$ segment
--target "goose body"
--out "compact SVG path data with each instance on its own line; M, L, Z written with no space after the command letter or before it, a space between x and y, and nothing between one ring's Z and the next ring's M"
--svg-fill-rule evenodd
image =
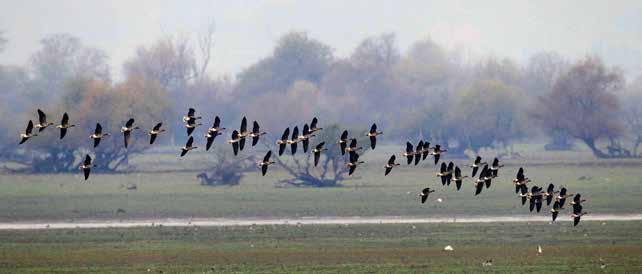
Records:
M472 172L471 177L475 177L477 172L479 168L487 164L486 162L481 162L482 160L483 159L479 156L477 156L473 164L469 166L472 168Z
M290 131L289 127L285 129L281 137L281 139L277 140L276 143L279 147L278 155L281 156L284 152L287 146L289 139L288 141L289 134L290 136Z
M253 124L253 130L248 135L248 137L252 138L252 146L254 146L258 143L260 136L267 134L265 133L267 132L260 131L260 127L257 121L254 121Z
M377 136L381 135L384 133L382 132L378 132L376 123L373 123L371 126L370 130L366 135L368 138L369 136L370 143L370 147L374 150L376 146Z
M435 145L435 146L432 153L431 153L434 157L434 163L436 166L439 161L441 154L447 151L446 149L441 149L441 146L439 145Z
M238 154L239 148L239 144L243 139L239 136L239 132L236 130L235 129L232 133L231 139L227 141L229 145L230 144L231 144L233 148L233 152L235 156Z
M392 155L389 159L385 166L384 165L385 171L384 177L385 176L386 176L390 173L393 168L399 166L400 164L395 162L396 160L396 156L394 155Z
M190 136L187 141L184 147L181 148L181 157L185 156L188 152L193 150L197 148L198 147L193 146L193 138L194 137Z
M431 192L432 193L436 191L434 190L433 190L428 187L429 188L425 188L420 192L419 196L421 197L421 202L422 204L426 202L427 199Z
M91 168L96 166L92 163L92 158L88 155L86 155L85 160L84 160L82 165L80 165L79 169L83 171L85 181L88 180L89 176L90 176Z
M267 152L262 161L258 162L257 165L261 170L262 174L262 176L265 176L267 172L269 165L274 164L275 162L270 160L270 159L272 152L271 150Z
M102 131L102 127L100 123L97 123L95 128L94 132L90 137L94 142L94 146L92 147L96 148L99 144L102 139L103 138L107 136L110 136L110 133L103 133Z
M197 122L196 117L190 117L186 122L185 126L187 133L188 136L191 136L194 131L197 127L202 125L201 123Z
M462 176L462 174L461 169L457 166L455 166L454 171L454 175L452 178L456 186L458 192L460 190L462 185L463 179L469 177L467 176Z
M356 153L351 153L350 156L350 161L346 165L349 169L349 176L352 176L358 165L359 165L365 162L363 161L359 161L359 155Z
M60 131L60 139L63 139L66 135L68 129L72 127L75 127L75 125L69 123L69 117L67 113L65 112L62 117L60 125L57 125L56 128L58 128Z
M25 130L25 132L20 134L20 136L21 140L19 144L23 144L24 143L29 139L38 135L35 133L33 133L33 130L34 126L32 121L30 119Z
M182 121L183 119L183 122L187 123L191 120L195 120L203 118L199 116L195 116L195 109L193 108L189 108L188 111L187 115L183 116Z
M318 122L318 121L317 117L314 117L311 122L310 125L310 133L314 133L323 129L317 126Z
M162 123L158 122L150 131L148 131L149 136L150 134L150 141L149 143L150 145L154 143L160 133L165 132L165 129L162 129Z
M404 158L405 156L407 160L407 164L410 165L413 161L414 158L416 154L414 150L413 149L413 145L409 142L406 143L406 148L405 152L401 154Z
M131 118L126 122L126 125L122 127L121 128L121 133L123 133L124 139L124 145L126 149L128 146L129 141L131 138L131 133L135 130L140 128L136 126L134 126L135 119Z
M43 130L52 125L54 124L50 122L47 122L47 118L45 113L40 109L37 109L37 111L39 119L39 123L35 125L35 128L37 128L39 132L43 131Z
M344 130L341 135L339 141L337 142L340 146L341 154L344 155L345 155L348 139L348 131L346 130Z
M323 151L327 151L327 148L324 148L324 146L325 142L322 142L318 144L317 145L312 151L314 156L314 166L316 167L318 164L320 157L320 156Z

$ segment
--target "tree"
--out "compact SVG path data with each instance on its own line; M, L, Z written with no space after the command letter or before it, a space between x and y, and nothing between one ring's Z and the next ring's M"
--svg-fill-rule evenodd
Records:
M639 147L642 142L642 76L640 76L631 83L628 87L625 94L622 106L623 110L623 115L626 122L626 126L632 137L632 154L636 157L640 157L638 150Z
M284 93L296 80L304 80L318 85L327 71L333 59L332 51L330 47L315 39L309 37L307 33L303 32L290 32L280 38L271 56L261 60L243 71L238 76L238 84L237 89L241 94L255 96L264 92L275 92Z
M285 170L291 177L280 181L282 184L300 187L333 187L340 186L341 181L345 180L347 175L346 161L346 157L342 156L336 140L341 133L341 130L338 125L332 124L325 128L315 137L311 139L310 145L310 149L314 148L319 142L325 142L324 147L328 149L323 152L319 162L319 168L315 168L313 165L312 153L310 151L306 154L302 156L298 155L292 157L292 164L284 161L279 157L273 157L277 164ZM365 143L365 138L360 138L360 143ZM364 136L361 131L359 136Z
M556 81L552 91L549 95L541 97L539 110L536 116L541 122L545 130L549 132L564 131L574 138L581 140L589 147L595 156L602 158L609 156L598 148L596 142L602 138L614 138L620 135L623 127L618 118L621 108L616 96L615 92L620 89L624 82L622 73L616 69L606 67L599 57L586 57L576 63Z
M500 146L507 146L514 139L522 136L524 132L523 123L523 114L524 108L519 99L524 97L523 92L496 79L478 80L460 93L459 101L455 104L454 111L449 112L448 122L456 125L453 137L460 144L470 149L476 153L483 147Z
M240 156L236 157L227 152L215 148L216 157L213 165L197 175L197 177L202 185L213 186L230 186L239 184L245 172L248 172L252 170L256 170L256 156ZM239 157L242 159L237 159Z
M40 41L41 48L31 56L31 66L36 84L36 97L49 98L52 96L61 94L67 81L73 78L100 79L101 81L110 82L110 69L108 63L108 58L104 51L94 48L84 46L78 38L68 34L55 34L45 38Z
M182 35L176 35L172 36L166 36L160 39L154 44L148 48L139 46L134 57L124 63L125 76L130 77L136 77L145 79L147 81L156 81L164 88L173 93L181 91L187 86L188 82L196 77L196 62L194 52L189 42L189 37Z
M65 93L57 104L46 110L52 122L57 122L65 111L70 115L70 123L77 125L70 130L64 140L58 140L58 131L54 128L49 128L41 134L21 147L26 150L20 162L26 165L29 171L45 173L56 172L68 172L76 169L86 153L94 154L95 163L97 164L96 171L110 171L123 170L123 166L128 164L129 156L135 153L139 153L149 148L147 130L158 122L169 120L168 113L171 105L167 98L167 94L156 82L148 82L139 78L131 78L120 84L113 86L101 80L90 80L82 78L68 82ZM142 129L134 132L128 149L124 148L122 135L119 130L129 118L135 118L136 124ZM93 148L93 142L88 137L88 132L93 132L97 122L102 124L103 131L113 135L103 139L98 148Z

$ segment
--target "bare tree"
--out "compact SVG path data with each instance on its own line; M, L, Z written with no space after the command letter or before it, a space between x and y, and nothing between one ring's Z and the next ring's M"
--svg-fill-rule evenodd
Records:
M239 184L245 172L248 172L256 169L256 158L254 155L250 156L240 156L236 157L229 154L227 151L217 150L215 152L216 157L213 165L206 170L200 173L196 176L200 181L202 185L215 186L227 185L227 186Z
M538 112L534 114L542 123L547 132L564 131L571 136L582 141L591 149L595 156L603 158L610 156L598 148L596 142L601 138L607 138L612 139L620 135L623 127L618 118L620 111L620 105L614 92L623 85L623 77L621 72L616 69L607 68L598 57L587 57L573 65L571 69L556 81L552 93L541 98Z
M214 36L216 28L214 20L212 20L207 26L204 32L199 35L198 40L198 44L200 56L200 68L196 71L199 81L203 79L206 75L209 64L212 57L212 50L215 44Z
M340 186L341 181L345 180L347 175L346 163L346 158L341 155L338 145L336 141L340 135L340 130L338 125L331 125L322 130L317 136L313 138L310 144L310 149L320 142L326 142L324 147L328 149L323 152L319 162L319 167L315 168L313 164L313 155L309 150L307 154L300 156L293 156L290 164L279 157L274 157L276 163L286 171L291 177L280 181L281 184L302 187L333 187ZM285 153L289 153L289 146Z

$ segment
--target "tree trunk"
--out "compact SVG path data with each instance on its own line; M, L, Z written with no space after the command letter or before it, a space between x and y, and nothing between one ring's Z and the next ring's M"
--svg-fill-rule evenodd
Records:
M608 155L597 148L593 139L582 139L582 140L591 150L594 155L599 158L609 158L609 155Z

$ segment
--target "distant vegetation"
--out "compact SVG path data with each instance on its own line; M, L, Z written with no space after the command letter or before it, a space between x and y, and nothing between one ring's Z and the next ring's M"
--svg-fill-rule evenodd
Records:
M213 30L194 37L176 35L163 37L151 45L139 47L123 65L122 74L115 78L105 52L68 34L55 34L42 39L40 47L25 66L0 65L0 154L4 161L15 162L27 172L66 172L76 168L84 154L92 151L88 136L97 122L114 134L129 117L135 117L138 125L147 128L162 120L172 133L161 137L158 143L168 145L183 144L185 136L179 117L190 107L195 107L208 125L215 114L221 116L225 127L236 127L242 115L258 122L275 137L286 127L304 123L317 115L321 120L321 126L336 123L342 128L366 128L375 121L385 133L384 142L426 139L448 146L450 156L477 154L482 148L492 148L509 152L512 144L529 138L544 137L549 139L548 149L568 149L576 140L586 144L597 158L640 157L638 148L642 141L642 77L627 83L621 71L602 62L598 56L588 56L572 62L553 52L535 53L524 65L501 57L485 57L474 60L465 58L460 51L446 49L430 39L418 41L405 50L398 49L394 33L388 33L366 38L346 57L335 56L331 47L303 32L290 32L281 37L270 55L249 66L235 77L214 78L206 73L215 39ZM35 119L35 108L44 109L55 123L67 111L76 126L65 140L41 137L17 148L19 133L30 119ZM112 136L95 152L99 171L127 170L129 156L149 149L141 132L129 150L123 149L119 136ZM0 52L12 38L0 32ZM301 172L293 169L293 176L301 179Z

